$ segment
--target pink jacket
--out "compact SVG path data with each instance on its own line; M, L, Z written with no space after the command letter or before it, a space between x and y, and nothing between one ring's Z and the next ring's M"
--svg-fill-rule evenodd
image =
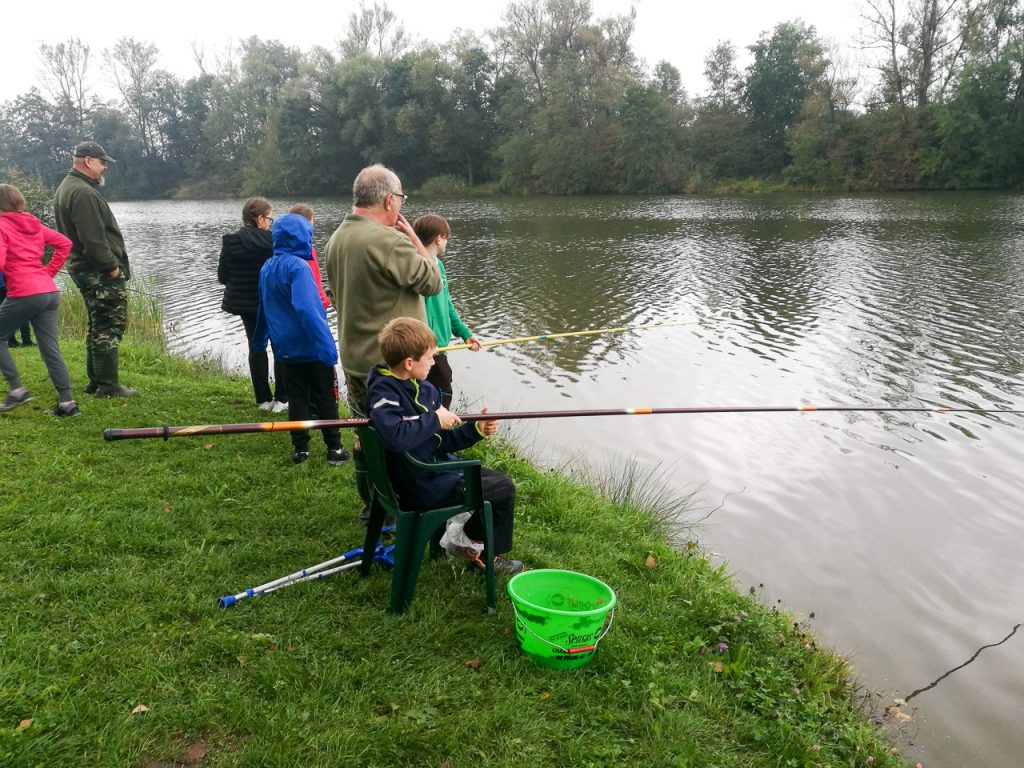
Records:
M71 248L71 241L63 235L44 226L37 218L26 212L5 212L0 215L0 271L4 274L9 298L15 298L59 291L52 278L65 262ZM42 259L46 244L54 247L54 253L49 263L43 266Z

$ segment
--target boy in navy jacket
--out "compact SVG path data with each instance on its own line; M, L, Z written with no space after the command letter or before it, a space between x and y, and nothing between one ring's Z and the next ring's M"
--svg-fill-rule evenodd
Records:
M275 358L283 364L288 395L288 416L291 421L308 420L311 409L322 419L338 419L338 409L334 383L337 349L313 278L307 263L312 251L313 225L300 214L287 214L276 221L272 228L273 256L264 263L259 276L259 305L252 343L253 350L264 349L269 337ZM350 456L342 446L339 429L321 429L327 448L327 464L334 466L342 465ZM303 430L290 432L293 445L292 463L299 464L309 459L309 432Z
M497 432L497 420L464 423L442 405L439 391L426 380L438 348L435 335L427 325L414 318L400 317L390 321L379 334L378 340L385 362L369 371L367 405L370 420L386 449L393 454L407 452L421 461L430 462L456 460L452 452L464 449ZM464 496L462 474L453 470L428 474L415 471L398 456L388 456L389 474L401 504L409 509L427 509L461 502ZM523 571L523 562L501 557L512 549L515 485L502 473L482 467L483 498L491 503L494 529L494 570L511 574ZM475 514L465 523L464 532L473 540L480 541L484 538L483 521ZM472 570L483 573L483 564L467 552Z

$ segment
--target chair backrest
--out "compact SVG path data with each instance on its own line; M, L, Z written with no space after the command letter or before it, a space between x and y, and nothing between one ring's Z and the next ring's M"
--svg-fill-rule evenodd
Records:
M387 452L383 445L377 432L371 426L357 427L363 457L371 480L375 500L383 506L389 515L396 516L400 510L397 496L392 486L387 467Z

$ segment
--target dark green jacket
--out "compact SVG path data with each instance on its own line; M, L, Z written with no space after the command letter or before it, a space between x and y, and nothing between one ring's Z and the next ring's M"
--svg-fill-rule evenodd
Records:
M130 277L128 258L122 234L111 210L105 199L99 194L96 182L75 170L71 170L56 190L55 205L56 229L71 240L72 248L67 262L69 271L94 271L108 273L119 267L125 279Z

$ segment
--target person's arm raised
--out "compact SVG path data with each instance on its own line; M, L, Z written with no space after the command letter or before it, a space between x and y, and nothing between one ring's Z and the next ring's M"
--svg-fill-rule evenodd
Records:
M399 231L406 235L414 245L420 257L432 264L433 264L432 257L429 256L424 245L420 239L416 234L413 228L406 218L399 212L398 218L394 226Z

